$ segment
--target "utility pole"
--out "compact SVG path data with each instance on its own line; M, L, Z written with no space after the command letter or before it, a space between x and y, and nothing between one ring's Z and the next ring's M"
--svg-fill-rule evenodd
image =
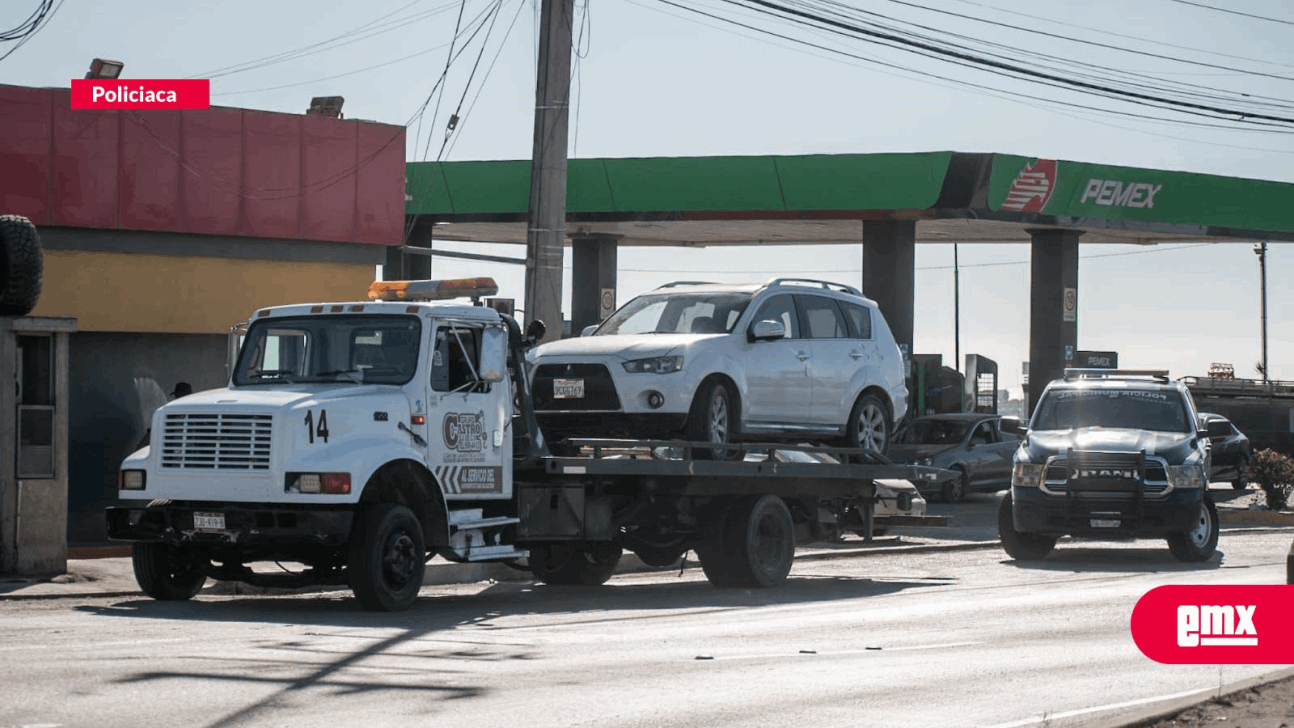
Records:
M962 366L960 351L960 308L959 273L958 244L954 242L954 318L955 340L955 369L961 372Z
M562 334L562 286L565 230L568 128L574 0L542 0L531 181L528 222L525 291L525 314L528 321L543 320L547 327L546 340L559 339Z
M1267 286L1266 265L1267 242L1265 241L1254 247L1254 252L1259 256L1260 274L1260 283L1261 339L1261 354L1262 378L1265 383L1269 378L1267 322Z

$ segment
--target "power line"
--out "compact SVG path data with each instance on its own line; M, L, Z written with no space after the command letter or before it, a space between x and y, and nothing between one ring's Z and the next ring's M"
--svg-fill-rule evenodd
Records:
M1169 0L1172 2L1216 11L1249 18L1288 25L1294 25L1294 21L1286 20L1264 16L1247 13L1230 9L1187 0Z

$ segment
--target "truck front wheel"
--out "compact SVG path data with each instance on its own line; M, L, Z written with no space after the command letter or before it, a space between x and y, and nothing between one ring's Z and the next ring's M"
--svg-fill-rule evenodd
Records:
M1057 537L1033 533L1017 531L1014 525L1013 504L1010 492L1001 501L998 517L999 535L1002 546L1009 556L1018 561L1034 561L1041 560L1054 549Z
M426 558L425 542L421 526L414 514L405 506L389 503L371 505L360 514L350 539L347 571L352 591L365 609L376 611L399 611L409 608L415 601L423 582Z
M716 587L772 587L784 582L794 561L795 539L793 518L783 500L773 495L743 497L731 505L718 533L696 547L706 578Z
M530 548L530 565L537 580L550 585L572 585L597 586L606 582L614 574L622 554L620 546L610 542L590 544L586 546L564 543L540 544Z
M206 581L200 559L192 551L165 543L137 542L132 545L132 563L137 582L146 595L158 601L186 601L196 595Z
M1190 530L1183 533L1171 534L1166 538L1171 553L1179 562L1205 562L1215 553L1219 535L1219 522L1217 509L1212 500L1206 496L1199 506L1199 510Z

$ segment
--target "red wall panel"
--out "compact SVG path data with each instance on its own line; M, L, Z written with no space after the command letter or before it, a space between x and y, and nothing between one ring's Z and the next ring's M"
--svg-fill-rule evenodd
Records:
M182 216L179 229L185 232L231 235L238 234L243 192L242 110L214 107L206 110L190 111L183 114L182 133L184 166L181 171Z
M120 189L120 226L126 229L165 231L179 230L180 216L180 114L163 111L129 111L121 113L121 161L119 181Z
M354 240L357 152L356 133L357 123L341 124L332 119L310 116L302 116L303 150L302 196L303 214L301 236L307 239L335 241Z
M26 216L38 224L47 224L50 220L49 196L51 179L52 97L47 90L5 86L0 86L0 214L17 214Z
M403 240L405 198L405 129L361 122L357 124L359 164L358 175L358 194L356 198L356 229L355 238L358 242L379 243Z
M54 172L52 191L54 224L92 227L115 228L118 224L118 111L71 110L68 90L58 89L53 92L54 120L53 124Z
M24 214L41 224L399 245L404 225L405 129L391 125L216 107L199 111L72 111L67 89L36 89L0 85L0 213Z
M300 236L301 116L245 111L243 118L243 162L246 184L243 203L244 214L240 234L256 237L295 238Z

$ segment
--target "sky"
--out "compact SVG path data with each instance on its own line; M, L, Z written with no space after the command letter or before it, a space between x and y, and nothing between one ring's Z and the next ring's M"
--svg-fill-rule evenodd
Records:
M1294 182L1294 136L1286 125L1255 131L1213 121L1220 128L1183 124L1179 114L993 75L821 29L808 30L743 9L729 0L576 0L577 51L572 71L571 158L945 151L987 152ZM529 159L531 155L538 0L369 0L363 3L234 0L204 5L152 0L81 3L63 1L47 24L23 46L0 42L0 83L66 87L96 56L124 61L124 78L212 78L213 104L300 113L314 96L342 95L346 117L409 125L409 160ZM911 39L938 32L958 33L965 44L999 43L997 50L1075 75L1078 61L1111 68L1149 94L1162 94L1167 83L1192 84L1196 101L1243 93L1270 113L1294 117L1294 9L1279 0L1178 0L1031 2L1020 0L815 0L816 6L884 15ZM1231 362L1239 376L1253 376L1262 352L1258 260L1249 243L1198 245L1173 243L1156 246L1081 245L1078 348L1117 352L1124 367L1167 368L1175 376L1205 374L1211 362ZM1002 385L1019 397L1022 364L1028 353L1029 246L1017 244L960 244L960 349L999 361ZM622 248L619 254L619 303L670 280L759 281L778 275L804 275L861 284L860 246L677 249ZM941 353L949 364L954 355L953 245L918 245L915 353ZM1294 290L1284 284L1294 265L1289 244L1272 243L1267 257L1269 362L1273 378L1294 379ZM524 300L521 268L437 257L432 277L494 276L504 295ZM18 26L39 0L11 0L0 5L0 30ZM444 247L520 257L517 246ZM1044 61L1024 53L1046 53L1068 62ZM570 250L564 282L569 306Z

